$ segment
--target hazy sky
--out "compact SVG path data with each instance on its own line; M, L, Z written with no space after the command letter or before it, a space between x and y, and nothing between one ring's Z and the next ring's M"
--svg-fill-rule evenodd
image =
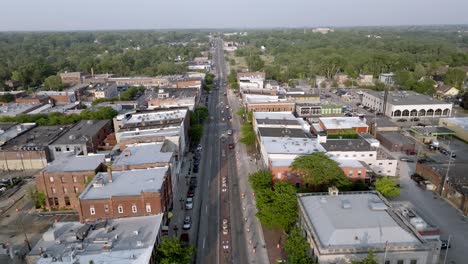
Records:
M217 28L236 27L243 28L266 27L361 26L361 25L468 24L468 0L313 0L154 0L82 0L78 1L66 0L0 0L0 31L21 30L76 30L109 29L155 29L178 28Z

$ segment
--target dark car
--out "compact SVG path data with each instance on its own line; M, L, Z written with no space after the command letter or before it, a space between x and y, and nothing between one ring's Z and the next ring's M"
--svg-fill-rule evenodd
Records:
M406 122L408 120L404 119L398 119L397 122Z
M441 249L446 249L451 248L451 243L448 242L450 241L443 239L441 239Z
M232 143L229 144L229 149L231 150L235 148L235 145Z
M193 169L193 173L198 173L199 169L199 167L198 166L194 166Z
M180 240L182 245L187 246L189 243L189 234L187 233L183 233L182 235L181 233Z
M190 180L190 187L196 187L197 185L197 178L195 177L191 177Z
M195 187L194 186L190 186L187 193L187 197L194 197L195 189Z
M420 119L416 117L412 118L411 117L410 121L417 121L415 122L420 121Z

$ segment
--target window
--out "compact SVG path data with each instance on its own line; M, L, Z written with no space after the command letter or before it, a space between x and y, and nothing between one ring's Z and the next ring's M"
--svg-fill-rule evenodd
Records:
M91 206L90 209L90 213L91 215L95 215L95 210L94 206Z
M74 191L75 193L79 193L79 188L78 187L74 187Z
M104 206L104 211L105 213L109 213L109 206L110 205L106 204Z
M391 261L387 260L386 259L385 264L390 264L390 262Z
M373 154L369 154L369 157L373 157Z
M416 259L412 259L411 261L410 259L410 264L417 264L417 260Z
M118 207L118 213L122 214L123 212L123 207L124 206L120 205Z
M51 191L54 195L56 193L56 189L53 187L51 187Z
M134 203L132 206L132 211L133 213L137 213L137 207Z
M52 182L54 182L54 177L50 176L52 177L49 177L50 182L54 183Z
M358 171L358 176L361 176L362 174L362 172L360 171Z
M67 187L66 189L64 186L63 191L63 193L66 194L68 193Z
M75 176L73 176L73 182L76 183L77 181L77 177Z
M289 172L287 172L286 175L289 180L291 177L291 173Z
M70 150L70 149L67 145L66 150L68 153Z
M300 188L300 183L297 183L295 184L296 188Z
M62 151L61 147L55 147L55 151L57 152L61 152Z
M389 162L388 165L392 165L392 162Z
M356 154L353 154L353 157L356 157Z
M404 264L404 260L397 260L397 264Z
M352 177L354 173L352 172L354 171L349 171L348 173L349 177Z
M277 175L277 179L281 179L282 175L281 172L278 172Z
M349 155L345 155L346 159L348 156Z
M365 154L361 154L361 157L365 157Z
M383 163L379 163L379 165L383 165Z
M70 206L71 205L70 200L71 199L67 196L64 197L65 203L66 206Z
M151 204L150 203L146 203L146 211L147 213L151 213Z
M62 176L61 178L61 182L64 183L66 183L66 177Z

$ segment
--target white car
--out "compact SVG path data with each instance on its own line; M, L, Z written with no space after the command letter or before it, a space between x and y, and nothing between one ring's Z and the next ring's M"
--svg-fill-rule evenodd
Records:
M359 95L363 95L363 92L362 91L358 91L357 94Z
M186 200L185 204L185 208L186 210L190 210L193 209L193 199L192 197L188 197Z
M228 234L228 221L227 219L223 219L222 227L223 231L223 234L226 235Z
M184 230L190 229L191 227L191 218L190 216L186 216L184 220L183 227Z
M233 131L229 129L227 132L228 135L232 135Z

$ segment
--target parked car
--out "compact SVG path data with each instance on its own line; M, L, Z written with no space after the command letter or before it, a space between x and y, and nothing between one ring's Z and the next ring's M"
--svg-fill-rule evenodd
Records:
M231 150L235 148L235 145L232 143L230 143L228 147L229 147L230 151Z
M407 122L407 120L402 118L403 119L398 119L397 122Z
M406 150L406 154L409 155L414 156L412 155L417 155L417 152L408 150L407 152Z
M191 218L190 216L186 216L184 220L183 227L184 230L187 230L191 228Z
M229 129L228 131L227 129L227 134L229 135L233 135L231 134L233 133L231 129Z
M194 197L195 190L195 186L190 186L187 192L187 197Z
M195 177L191 177L190 180L190 186L196 187L197 185L197 178Z
M410 118L410 121L417 121L415 122L420 121L420 119L416 117L412 118Z
M441 249L446 249L451 248L451 243L448 242L450 241L443 239L441 239Z
M187 246L189 243L189 234L185 233L183 233L182 235L181 233L180 240L182 245Z
M186 210L190 210L193 209L193 197L188 197L186 200L185 204L185 208Z
M193 171L192 169L193 173L198 173L199 171L199 166L195 165L194 167L193 165Z
M409 162L410 163L414 162L414 160L407 157L401 157L400 160L401 161Z
M197 149L196 148L197 152L201 152L203 148L202 148L201 144L198 144Z

